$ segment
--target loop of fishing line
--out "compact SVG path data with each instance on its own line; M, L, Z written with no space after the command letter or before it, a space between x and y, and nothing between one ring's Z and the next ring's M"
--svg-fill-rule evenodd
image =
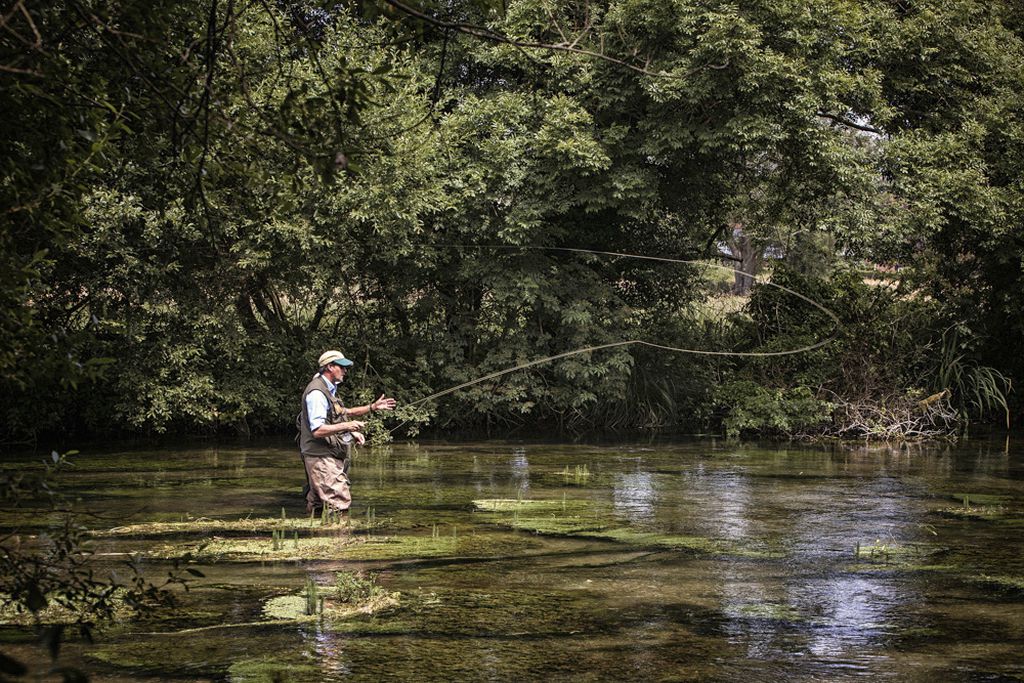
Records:
M502 250L531 250L586 254L716 268L748 277L761 284L774 287L811 305L828 316L834 322L834 329L829 336L815 343L788 350L776 351L722 351L686 348L660 344L639 339L633 339L584 347L552 355L493 372L432 394L408 404L408 408L413 407L486 381L498 378L507 374L552 361L580 354L604 349L637 345L677 353L712 356L759 357L773 357L793 355L807 352L826 346L837 338L841 322L835 313L820 303L800 293L761 277L735 268L702 260L685 259L568 247L521 246L507 245L472 245L439 243L441 244L417 245L418 248ZM410 421L406 420L388 431L392 433Z

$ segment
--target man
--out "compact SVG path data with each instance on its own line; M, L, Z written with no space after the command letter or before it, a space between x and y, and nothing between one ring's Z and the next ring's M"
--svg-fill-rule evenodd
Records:
M346 409L336 395L338 385L343 381L352 362L339 351L330 350L323 353L318 360L318 372L303 391L300 414L297 421L299 446L308 480L308 490L306 495L307 513L317 513L324 505L333 513L345 513L351 505L350 485L347 474L349 446L353 440L360 445L366 442L362 432L365 422L349 418L371 415L374 411L395 409L396 400L382 395L370 404Z

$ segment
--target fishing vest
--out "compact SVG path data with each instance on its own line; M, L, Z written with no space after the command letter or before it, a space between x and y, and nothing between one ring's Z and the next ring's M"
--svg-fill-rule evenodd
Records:
M307 386L302 394L301 405L301 411L297 418L296 425L298 429L298 440L300 452L304 456L345 458L347 452L346 444L341 440L341 434L333 434L323 438L314 437L309 426L309 418L306 400L311 391L318 391L324 394L328 400L328 408L326 424L335 424L342 421L345 416L345 410L340 400L331 396L327 386L327 381L317 374Z

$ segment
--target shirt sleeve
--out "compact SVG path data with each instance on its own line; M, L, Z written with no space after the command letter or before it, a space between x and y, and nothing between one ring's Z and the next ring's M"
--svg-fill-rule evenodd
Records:
M326 395L321 391L315 390L309 392L306 398L306 407L310 430L312 433L326 422L328 410L328 401Z

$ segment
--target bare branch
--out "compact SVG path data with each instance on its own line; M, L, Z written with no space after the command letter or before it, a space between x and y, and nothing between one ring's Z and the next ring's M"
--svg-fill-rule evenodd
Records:
M847 127L881 136L885 135L883 131L872 126L857 123L839 115L833 114L819 110L816 113L817 116L827 119L837 124Z

